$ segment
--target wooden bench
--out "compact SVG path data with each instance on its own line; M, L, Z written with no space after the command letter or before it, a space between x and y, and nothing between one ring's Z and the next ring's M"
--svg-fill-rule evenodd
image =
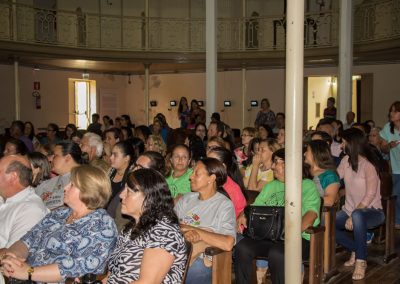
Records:
M395 218L395 210L396 196L392 196L392 187L393 189L392 177L389 172L386 171L381 173L380 177L381 181L381 193L382 203L385 215L385 222L379 228L379 234L377 239L377 243L381 244L385 241L385 250L383 258L384 263L387 263L398 256L395 250L394 226Z

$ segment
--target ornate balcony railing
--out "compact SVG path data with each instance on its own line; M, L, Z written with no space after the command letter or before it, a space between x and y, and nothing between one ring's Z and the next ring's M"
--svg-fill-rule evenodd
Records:
M79 8L75 12L59 10L46 10L0 0L0 40L85 48L96 49L134 51L194 52L205 52L205 18L197 19L114 16L101 14L83 13ZM218 50L226 52L284 50L285 44L286 21L284 15L277 16L238 18L219 18L217 24ZM400 38L400 0L383 0L368 4L363 4L355 7L354 22L354 42L358 43ZM305 37L304 42L306 48L338 46L338 36L339 18L338 11L325 11L321 13L306 13L304 27Z

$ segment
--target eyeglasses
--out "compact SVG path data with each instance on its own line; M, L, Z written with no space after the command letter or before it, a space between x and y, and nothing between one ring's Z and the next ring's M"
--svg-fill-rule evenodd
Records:
M45 131L50 132L56 131L53 129L48 129Z
M242 134L241 137L253 137L253 135L249 134Z

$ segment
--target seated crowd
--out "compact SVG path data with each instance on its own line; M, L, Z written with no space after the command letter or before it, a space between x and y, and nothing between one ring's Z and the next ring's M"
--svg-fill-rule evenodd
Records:
M73 281L87 274L95 274L106 283L212 283L212 259L206 252L206 248L215 247L224 251L233 251L235 283L251 283L254 259L257 267L257 283L263 283L268 269L272 283L284 283L284 241L256 240L245 233L248 223L245 212L246 206L285 206L285 167L285 117L283 113L274 114L267 99L263 100L254 127L244 127L239 138L234 136L234 130L221 121L218 113L213 114L207 130L205 123L205 113L194 99L189 108L187 98L181 98L178 111L181 128L170 129L163 113L156 114L152 125L135 127L127 114L113 120L106 114L101 124L99 114L92 115L93 121L85 132L77 129L76 125L68 124L62 135L57 124L49 123L45 134L36 135L32 122L14 121L1 144L3 156L0 161L0 275L15 279L42 282L58 282ZM320 216L321 206L337 206L339 210L336 217L336 242L350 252L350 258L344 265L354 267L352 279L364 279L367 266L367 244L373 236L372 230L385 221L380 192L380 173L390 168L393 179L393 195L400 195L400 102L396 101L390 106L388 123L382 128L375 127L372 120L362 124L347 121L344 130L342 121L336 120L336 110L327 109L316 130L305 132L302 189L301 231L303 260L308 260L311 235L305 231L324 222ZM400 229L400 198L397 198L395 228ZM253 202L249 202L249 194L258 195ZM188 254L187 243L191 243L192 252Z

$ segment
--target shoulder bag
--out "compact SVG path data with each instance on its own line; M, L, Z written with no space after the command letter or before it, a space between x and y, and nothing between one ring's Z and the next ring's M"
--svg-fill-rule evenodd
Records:
M245 208L245 215L247 219L247 229L244 230L244 235L252 239L257 240L269 240L275 242L284 240L284 216L285 208L282 206L254 206L250 205Z

